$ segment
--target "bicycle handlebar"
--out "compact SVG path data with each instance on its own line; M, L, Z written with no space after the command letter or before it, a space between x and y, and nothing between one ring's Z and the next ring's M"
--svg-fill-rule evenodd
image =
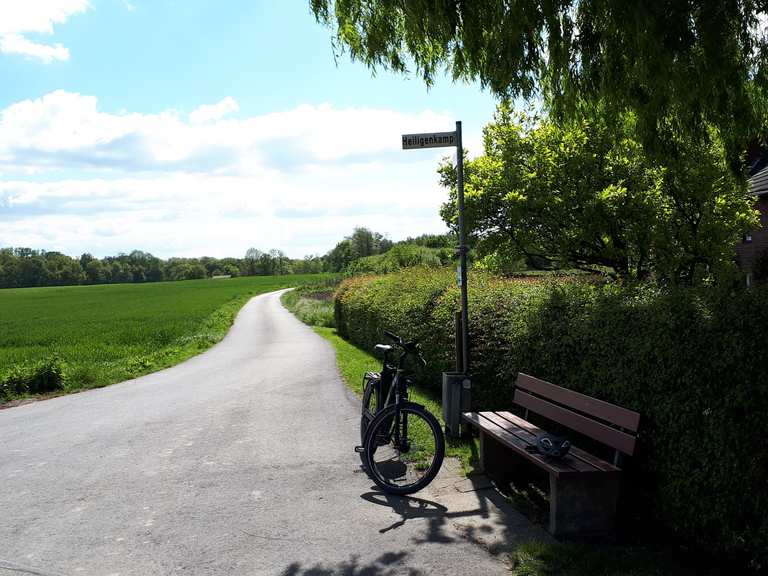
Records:
M384 329L383 333L384 335L399 344L402 344L402 338Z
M415 354L425 367L427 364L426 360L423 358L419 344L415 341L411 342L407 342L401 337L389 331L385 330L384 329L383 334L395 342L397 346L401 348L404 351L405 355L411 354Z

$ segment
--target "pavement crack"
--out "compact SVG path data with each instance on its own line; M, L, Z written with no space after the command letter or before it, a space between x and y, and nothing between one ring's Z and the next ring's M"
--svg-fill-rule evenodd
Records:
M301 540L291 538L275 536L271 536L255 534L249 532L241 529L242 532L247 535L256 538L264 539L268 540L285 541L296 542Z
M60 573L48 572L33 568L24 566L0 559L0 569L5 570L27 574L30 574L38 576L62 576Z

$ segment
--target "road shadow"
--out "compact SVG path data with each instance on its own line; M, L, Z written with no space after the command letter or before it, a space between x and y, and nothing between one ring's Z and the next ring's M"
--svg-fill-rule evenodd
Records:
M349 560L334 564L324 564L320 563L305 566L297 562L291 564L279 575L284 576L393 576L397 575L418 576L427 576L423 571L405 566L409 553L404 552L391 552L383 554L372 562L361 564L357 556L351 556Z
M378 491L372 491L361 494L361 498L372 504L387 507L399 517L395 522L379 529L382 534L399 528L412 521L426 521L425 530L413 538L414 544L429 543L449 544L459 542L469 542L484 548L495 556L503 552L511 553L522 543L534 540L548 540L552 538L540 526L534 525L526 517L516 510L504 496L498 492L484 475L478 474L451 484L435 494L442 502L414 496L397 496Z

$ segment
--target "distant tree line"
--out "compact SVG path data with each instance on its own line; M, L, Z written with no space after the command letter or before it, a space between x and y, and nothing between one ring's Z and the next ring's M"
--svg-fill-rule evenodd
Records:
M87 252L76 258L54 251L36 250L29 248L0 248L0 288L10 288L91 284L154 282L211 278L217 276L240 276L306 274L328 272L342 272L359 259L384 254L395 244L381 234L359 226L325 255L308 255L301 259L291 259L284 252L274 249L267 251L249 248L243 258L215 258L211 257L162 259L143 251L135 250L127 254L97 258ZM446 236L424 235L404 242L432 248L450 244Z

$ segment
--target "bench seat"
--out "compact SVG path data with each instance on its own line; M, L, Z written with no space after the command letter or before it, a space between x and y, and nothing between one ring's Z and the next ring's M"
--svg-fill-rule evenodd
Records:
M477 413L463 413L463 419L538 466L558 477L571 474L600 473L606 472L617 473L621 470L612 464L588 453L575 446L571 447L569 452L563 459L557 460L547 458L540 454L529 452L525 447L537 445L537 435L546 432L529 422L509 412L481 412Z
M547 473L549 477L549 532L560 535L590 531L604 531L612 529L617 505L621 470L618 466L621 454L631 455L634 451L640 414L623 408L550 383L520 372L517 379L513 402L527 414L533 412L613 449L615 453L613 464L573 445L563 459L554 459L526 449L538 445L538 436L546 432L525 419L506 411L467 412L462 414L462 419L478 429L480 438L480 458L482 467L491 478L508 478L514 461L509 454L510 450Z

